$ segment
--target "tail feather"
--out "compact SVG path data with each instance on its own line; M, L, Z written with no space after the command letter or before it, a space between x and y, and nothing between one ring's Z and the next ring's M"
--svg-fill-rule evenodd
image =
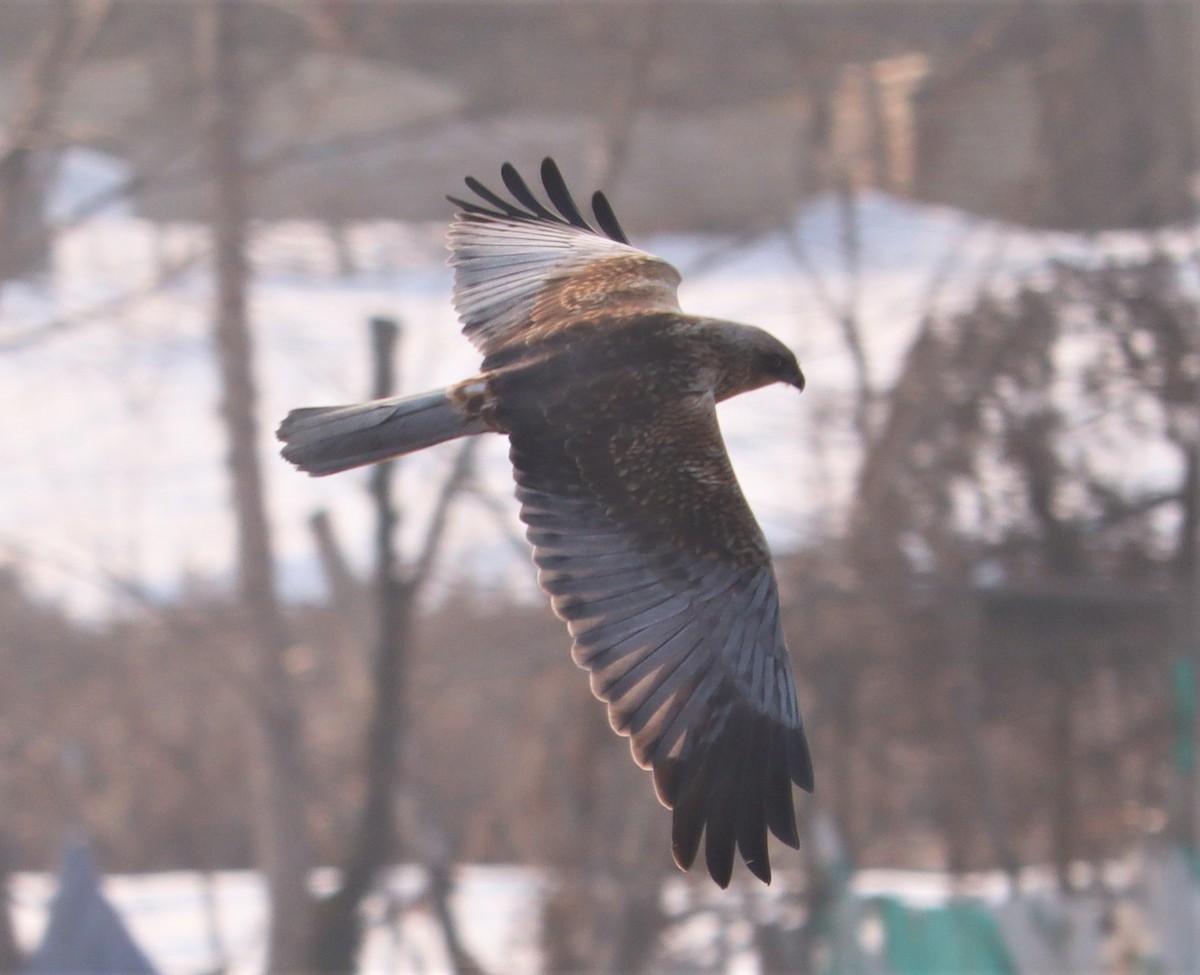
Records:
M453 404L447 390L390 398L358 405L302 408L291 411L275 433L285 444L281 452L284 458L314 476L323 476L409 453L444 441L485 431L489 428L478 418L471 418Z

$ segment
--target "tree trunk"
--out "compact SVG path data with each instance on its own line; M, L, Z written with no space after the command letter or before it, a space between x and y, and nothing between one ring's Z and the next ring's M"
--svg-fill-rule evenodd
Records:
M1053 787L1051 817L1052 857L1058 889L1065 894L1072 891L1071 865L1077 853L1076 765L1073 716L1074 698L1073 676L1068 667L1057 667L1055 671L1054 710L1051 723L1052 753L1058 772Z
M221 379L221 412L229 442L228 460L237 530L239 594L244 623L255 653L251 698L256 798L255 818L257 854L270 897L269 971L294 972L301 968L309 910L307 883L312 861L305 820L305 781L300 717L285 659L291 639L277 595L272 552L257 450L256 391L252 374L253 346L247 319L246 296L249 269L246 254L246 170L241 155L242 98L236 24L238 3L233 0L208 0L199 13L199 52L205 99L208 160L213 189L211 218L215 281L214 342Z
M399 518L391 492L392 462L383 462L371 469L371 489L376 515L376 542L377 602L372 685L375 693L366 738L366 792L362 813L342 875L341 888L320 903L309 945L307 965L310 971L335 973L355 970L362 940L361 904L375 879L376 871L395 853L394 800L397 781L399 740L403 718L404 652L411 639L412 588L399 578L394 537ZM374 378L371 398L383 398L394 393L394 348L399 329L391 320L375 319L372 323Z
M15 904L10 885L12 860L10 843L7 835L0 835L0 898L4 899L0 907L0 972L5 974L25 971L25 961L17 942L14 922L10 906Z

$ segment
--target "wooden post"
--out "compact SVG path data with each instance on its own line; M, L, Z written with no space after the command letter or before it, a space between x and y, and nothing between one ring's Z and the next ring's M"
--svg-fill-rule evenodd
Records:
M354 874L346 878L367 891L375 867L395 853L394 798L398 787L400 734L404 723L406 660L407 649L412 637L411 588L400 576L395 540L401 516L392 498L393 460L377 464L372 470L370 488L376 516L376 552L377 622L373 668L374 700L367 740L367 791ZM394 320L376 317L371 322L374 374L372 398L383 398L395 394L395 349L402 330Z

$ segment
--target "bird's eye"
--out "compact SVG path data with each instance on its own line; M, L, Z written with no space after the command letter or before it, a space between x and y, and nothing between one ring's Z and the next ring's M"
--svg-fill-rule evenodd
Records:
M772 372L781 372L786 368L787 362L786 358L781 353L772 352L767 354L766 362L767 368Z

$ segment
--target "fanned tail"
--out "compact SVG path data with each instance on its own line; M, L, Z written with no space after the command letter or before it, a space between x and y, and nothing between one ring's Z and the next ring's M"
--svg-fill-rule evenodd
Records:
M302 408L290 411L275 433L285 444L281 452L284 458L312 476L323 476L399 456L445 441L487 431L488 427L478 416L472 417L452 400L449 389L378 400L358 405Z

